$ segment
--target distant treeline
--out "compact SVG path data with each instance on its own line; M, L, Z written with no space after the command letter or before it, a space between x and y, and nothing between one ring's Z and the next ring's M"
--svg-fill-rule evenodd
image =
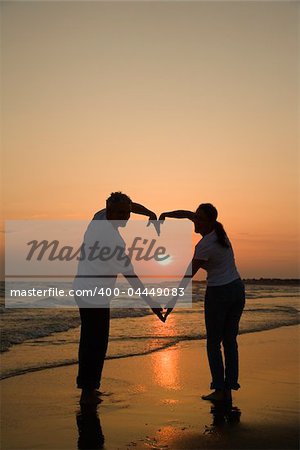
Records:
M300 286L300 279L290 279L270 278L261 278L257 279L256 278L252 279L243 279L244 283L247 284L267 285L291 285Z
M243 279L244 283L250 285L279 285L300 286L300 279L290 279L270 278L261 278L257 279L255 278L253 279ZM200 280L202 281L196 281L196 280L192 282L198 282L202 284L206 284L206 281Z

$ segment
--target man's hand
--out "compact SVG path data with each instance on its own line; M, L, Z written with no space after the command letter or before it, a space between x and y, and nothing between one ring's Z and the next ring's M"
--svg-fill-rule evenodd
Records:
M151 308L154 314L157 315L157 316L164 324L165 320L166 320L164 315L163 314L163 309L161 308Z
M155 221L157 220L157 216L154 212L150 211L149 217L149 221Z
M153 223L154 226L156 230L158 237L160 233L160 227L158 223L157 222L157 216L154 212L142 205L138 203L132 202L131 207L131 211L134 213L142 215L147 216L149 217L149 221L147 225L148 226Z
M157 217L155 213L151 213L150 217L149 215L149 220L147 224L147 227L151 225L151 223L154 227L158 236L160 235L160 226L161 224L158 220L157 222Z
M160 304L151 299L152 300L148 302L151 309L156 316L163 322L165 322L165 319L163 315L163 309L160 305Z

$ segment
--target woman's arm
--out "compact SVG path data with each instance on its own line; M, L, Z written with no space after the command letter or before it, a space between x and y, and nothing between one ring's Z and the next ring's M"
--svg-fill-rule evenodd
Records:
M171 218L184 219L188 219L192 221L194 221L194 219L195 213L191 211L185 210L174 210L176 211L164 212L160 215L159 220L166 220L164 219L168 217Z
M193 258L187 269L185 274L178 287L178 289L181 288L185 289L187 287L191 280L198 271L202 266L202 265L205 261L198 259ZM178 297L179 296L175 297L166 305L167 311L164 317L165 321L166 320L168 316L172 311L176 304L178 299Z
M180 288L184 288L188 286L189 283L194 276L202 266L203 262L202 260L193 258L193 259L189 265L184 276L181 281L178 287Z

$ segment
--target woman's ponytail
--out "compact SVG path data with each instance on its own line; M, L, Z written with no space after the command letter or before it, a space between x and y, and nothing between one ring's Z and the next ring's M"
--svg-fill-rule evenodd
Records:
M228 248L230 247L227 235L223 226L220 222L216 221L215 224L215 230L217 237L218 243L223 246L223 247Z
M212 204L208 203L203 203L197 208L196 213L200 211L202 211L209 221L213 224L215 232L216 232L217 238L219 244L226 248L230 248L229 240L223 226L220 222L217 221L218 214L217 210Z

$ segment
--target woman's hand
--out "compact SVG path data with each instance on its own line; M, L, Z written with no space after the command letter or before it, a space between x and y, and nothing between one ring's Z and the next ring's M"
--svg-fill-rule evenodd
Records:
M167 310L164 316L164 320L165 322L167 318L174 308L177 302L178 298L178 296L175 296L168 302L165 308L167 309Z
M147 224L147 228L148 227L152 224L154 227L158 236L160 236L160 227L161 223L157 220L157 217L155 213L152 213L150 217L149 215L149 220Z

